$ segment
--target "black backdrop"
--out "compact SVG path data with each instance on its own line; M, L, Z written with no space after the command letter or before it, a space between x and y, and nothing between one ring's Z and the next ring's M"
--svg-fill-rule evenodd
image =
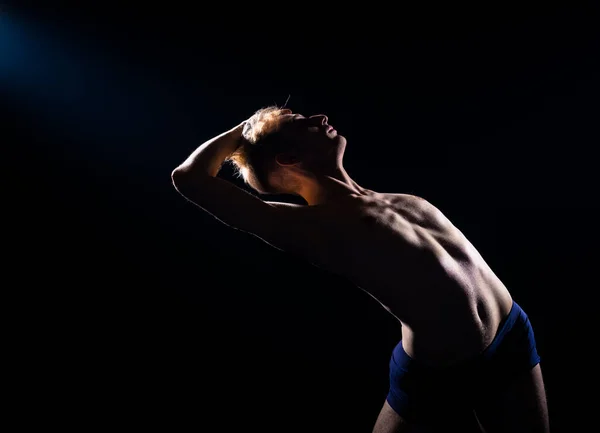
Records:
M0 11L0 96L2 141L13 170L5 170L8 271L18 271L6 289L20 296L8 332L15 337L18 385L13 401L26 410L20 420L87 429L96 426L160 427L164 431L217 427L222 431L370 431L387 392L387 362L401 329L374 300L343 280L297 261L245 234L230 230L182 199L170 185L170 171L203 141L242 121L263 105L284 104L305 115L324 113L349 142L345 159L348 172L360 185L377 190L419 194L438 205L468 236L532 318L542 358L554 431L576 432L592 419L594 372L595 307L598 203L596 169L599 84L597 12L591 4L556 6L541 4L481 8L424 6L394 10L375 4L358 8L319 5L147 4L38 5L5 2ZM243 187L226 166L223 175Z

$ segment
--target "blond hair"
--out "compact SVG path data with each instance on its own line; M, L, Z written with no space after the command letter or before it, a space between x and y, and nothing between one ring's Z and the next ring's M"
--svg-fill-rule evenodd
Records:
M242 133L244 141L238 148L238 149L227 158L233 165L238 176L242 177L243 181L261 193L276 193L280 192L271 187L268 180L269 158L274 157L273 147L267 145L266 139L278 131L281 124L283 114L289 114L290 110L273 105L262 108L257 111L247 120Z

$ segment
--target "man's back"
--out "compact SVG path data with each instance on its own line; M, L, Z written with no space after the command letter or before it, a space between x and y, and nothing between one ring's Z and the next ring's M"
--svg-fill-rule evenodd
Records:
M512 299L507 290L473 246L455 226L434 206L421 198L404 194L382 194L369 191L367 195L357 195L323 206L315 206L313 215L309 219L315 236L310 241L311 260L322 267L345 277L372 295L403 323L403 345L409 354L417 359L421 358L430 363L452 363L479 353L491 342L502 319L511 309Z

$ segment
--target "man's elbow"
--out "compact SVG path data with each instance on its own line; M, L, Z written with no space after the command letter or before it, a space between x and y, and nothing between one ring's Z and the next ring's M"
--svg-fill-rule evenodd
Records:
M174 169L171 173L171 178L172 184L179 192L181 188L185 188L185 184L186 185L190 183L189 174L187 171L180 166Z
M176 186L179 181L181 177L181 169L178 167L171 172L171 180L174 186Z
M180 192L188 188L193 185L198 185L204 179L208 177L207 175L191 170L185 167L180 166L171 171L171 180L174 187Z
M183 170L182 170L181 166L179 166L172 170L171 175L171 179L174 180L181 174Z

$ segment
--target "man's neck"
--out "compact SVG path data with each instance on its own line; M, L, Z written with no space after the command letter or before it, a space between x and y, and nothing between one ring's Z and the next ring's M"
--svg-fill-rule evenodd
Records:
M307 202L311 206L321 204L332 201L352 195L366 195L369 191L359 186L355 181L351 179L347 173L342 169L338 173L323 176L310 182L301 195Z

